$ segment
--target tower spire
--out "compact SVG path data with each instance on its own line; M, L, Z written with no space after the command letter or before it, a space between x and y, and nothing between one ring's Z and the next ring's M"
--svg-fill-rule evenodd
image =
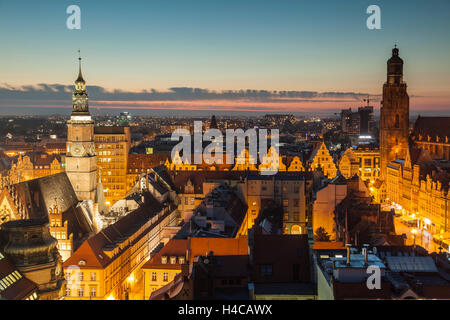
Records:
M80 48L78 51L79 58L78 56L79 64L79 72L78 77L76 81L77 82L81 82L85 83L85 82L82 75L81 66L81 59L82 61L81 55Z
M89 115L88 102L88 93L87 93L85 80L83 78L81 68L81 62L82 58L81 57L80 50L78 50L79 56L78 58L79 62L79 72L78 77L75 81L75 89L72 96L73 104L72 114L76 113L79 114L81 113Z

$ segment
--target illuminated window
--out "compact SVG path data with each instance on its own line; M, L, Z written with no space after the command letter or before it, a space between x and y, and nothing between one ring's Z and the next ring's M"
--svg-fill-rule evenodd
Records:
M169 273L165 272L163 274L163 281L167 282L168 280L168 274Z

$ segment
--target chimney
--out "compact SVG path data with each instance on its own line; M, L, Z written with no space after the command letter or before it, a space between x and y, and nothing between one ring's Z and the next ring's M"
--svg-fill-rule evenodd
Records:
M351 246L353 245L349 244L346 244L347 250L347 262L346 260L347 265L350 265L350 260L351 250Z
M364 262L364 266L368 266L368 249L369 245L368 244L364 244L363 247Z

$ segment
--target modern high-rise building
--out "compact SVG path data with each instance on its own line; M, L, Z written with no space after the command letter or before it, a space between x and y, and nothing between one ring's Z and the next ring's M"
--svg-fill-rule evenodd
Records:
M357 112L352 112L352 108L341 110L340 119L341 123L341 127L343 132L350 136L367 136L373 134L375 124L373 116L373 106L365 106L363 107L359 107Z
M409 111L409 97L407 91L407 86L403 79L403 61L399 56L399 49L395 47L392 51L392 56L387 62L387 81L383 87L383 99L380 111L380 143L381 165L381 177L385 179L387 165L389 162L400 158L405 159L408 147Z
M66 168L66 172L79 200L95 200L97 184L97 159L95 151L94 136L94 122L91 117L88 105L88 94L85 81L82 76L81 67L81 56L79 59L79 75L75 82L75 89L72 97L73 103L73 107L70 119L67 123L68 128L67 141Z
M373 110L373 106L366 106L364 107L360 107L359 106L358 111L360 122L360 135L367 136L372 134L374 129L375 121L374 123Z

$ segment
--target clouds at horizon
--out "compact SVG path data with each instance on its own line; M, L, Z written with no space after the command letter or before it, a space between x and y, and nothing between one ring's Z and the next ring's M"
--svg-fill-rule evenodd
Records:
M375 110L379 109L381 95L358 92L338 92L259 90L248 89L219 91L202 88L182 87L173 87L164 91L149 89L136 92L120 90L108 90L100 86L87 86L90 100L90 108L94 109L127 110L165 110L169 112L179 110L237 112L327 112L351 107L355 108L366 104L365 100L369 94L371 103ZM48 84L42 83L35 85L13 86L5 83L0 85L0 109L7 110L14 108L26 108L29 112L34 113L33 109L45 108L54 109L62 109L71 108L71 94L73 90L73 85L56 84ZM431 97L411 96L415 102L411 104L412 110L448 110L450 98L435 99ZM419 104L422 108L416 108Z
M327 99L339 101L345 99L360 101L366 98L369 93L351 92L326 92L310 91L256 90L252 89L230 90L225 90L219 91L202 88L182 87L172 87L165 91L151 89L134 92L117 89L112 90L108 90L100 86L87 86L88 91L91 99L102 100L178 100L192 99L194 100L217 99L235 100L244 99L251 99L257 101L279 101L300 99L301 100ZM71 94L73 90L73 85L53 84L48 84L42 83L34 85L13 86L5 83L0 85L0 98L5 99L55 99L55 100L67 98L67 94ZM374 95L370 94L371 97L378 97L381 95Z

